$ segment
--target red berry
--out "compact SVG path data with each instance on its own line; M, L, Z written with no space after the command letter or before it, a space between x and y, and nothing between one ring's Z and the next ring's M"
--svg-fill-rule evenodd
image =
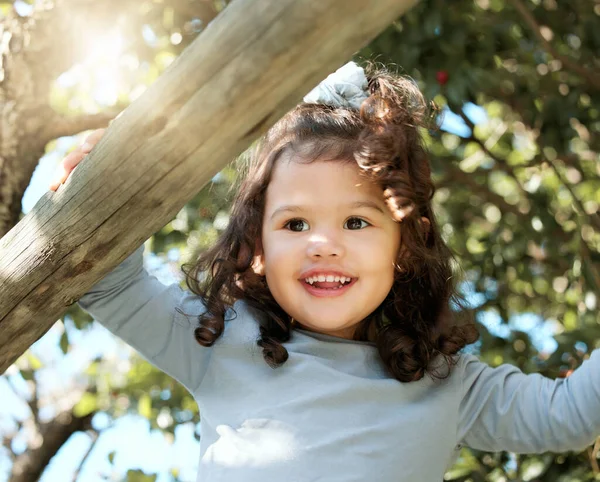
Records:
M436 78L437 82L441 85L445 85L448 82L449 78L449 73L445 70L441 70L436 73Z

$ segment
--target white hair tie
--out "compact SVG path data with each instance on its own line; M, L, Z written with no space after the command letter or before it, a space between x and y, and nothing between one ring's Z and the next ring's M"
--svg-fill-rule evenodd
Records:
M341 67L330 75L304 97L304 102L311 104L322 104L334 107L349 107L359 110L362 103L368 96L368 82L363 68L351 61Z

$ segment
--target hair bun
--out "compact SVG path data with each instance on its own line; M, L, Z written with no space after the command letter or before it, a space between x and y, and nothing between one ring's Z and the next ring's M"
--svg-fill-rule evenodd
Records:
M375 123L388 122L392 120L392 108L387 100L377 94L369 96L362 104L360 111L361 118L367 123Z

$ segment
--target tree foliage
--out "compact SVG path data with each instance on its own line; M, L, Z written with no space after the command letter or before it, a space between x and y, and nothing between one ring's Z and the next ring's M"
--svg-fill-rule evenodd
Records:
M552 0L484 0L444 2L429 0L419 4L361 52L364 57L395 63L400 71L414 78L427 96L441 106L449 126L459 122L455 127L426 133L438 188L434 199L447 242L458 255L466 276L466 288L483 335L475 348L489 364L511 363L528 372L539 372L550 377L567 376L597 345L600 318L597 306L600 289L600 168L598 150L600 75L598 23L600 4L585 1L559 2ZM581 454L528 456L474 453L465 448L455 468L446 476L450 480L522 480L567 481L591 480L599 474L595 447ZM539 331L549 329L557 346L540 342ZM484 109L485 115L474 120L472 103Z
M439 104L444 121L440 130L424 132L438 189L434 201L445 239L458 256L466 277L463 286L481 328L482 339L472 348L489 364L511 363L528 372L538 372L551 377L568 376L597 345L600 280L600 175L599 150L600 32L597 28L600 4L583 0L560 3L556 0L424 0L356 55L356 60L375 59L415 78L427 97ZM172 442L178 426L198 423L199 415L194 400L178 384L137 357L116 359L100 355L85 361L70 389L78 395L55 394L43 382L62 360L74 358L83 337L96 334L90 318L74 304L48 337L55 336L56 352L41 353L42 339L3 376L27 405L29 415L15 418L3 434L6 458L11 460L12 480L20 480L15 469L40 442L33 436L65 410L85 423L76 430L86 430L90 447L73 479L92 457L95 443L126 414L137 414ZM74 84L56 82L49 103L64 115L122 107L148 86L227 3L205 1L165 0L120 3L93 20L99 27L122 25L123 50L119 55L120 85L110 100L96 98L91 65ZM177 277L179 264L191 260L214 241L226 224L236 170L233 164L225 169L150 240L150 249ZM446 479L460 481L536 480L541 481L592 481L599 473L595 446L581 454L521 456L506 453L488 454L464 449ZM116 476L131 481L157 479L133 466ZM111 467L125 447L117 446L105 457ZM175 465L168 476L174 480L184 480ZM23 18L33 14L17 1ZM58 143L50 143L47 153L58 147ZM6 15L14 5L4 3Z

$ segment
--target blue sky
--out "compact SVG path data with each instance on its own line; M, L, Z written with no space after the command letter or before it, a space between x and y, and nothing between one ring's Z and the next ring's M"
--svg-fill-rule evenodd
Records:
M149 473L162 473L158 480L163 482L171 479L165 473L174 466L178 469L181 481L195 480L200 447L192 435L198 428L192 422L177 427L173 444L168 442L160 431L151 431L145 418L133 415L125 416L112 424L107 415L98 413L93 422L95 427L103 432L82 470L78 481L97 481L101 475L123 477L127 470L139 468ZM64 356L58 346L63 327L62 323L56 323L52 329L31 348L47 367L40 374L40 390L44 396L53 396L59 401L76 388L78 375L97 356L101 355L112 363L125 363L133 351L96 323L84 332L69 328L69 337L73 343L71 351ZM23 199L23 211L27 213L47 190L58 163L71 148L83 141L83 135L58 139L56 149L41 159ZM481 320L494 335L507 337L513 327L529 332L538 349L553 351L557 345L552 338L553 326L536 316L525 314L503 325L500 319L490 314ZM88 435L80 433L72 437L57 455L43 475L41 482L64 481L71 478L92 441ZM29 413L28 408L9 386L7 376L12 381L15 390L22 396L26 393L26 384L18 374L0 376L0 433L14 426L14 419L26 419ZM150 253L144 258L147 269L165 283L177 282L178 270ZM468 136L470 131L459 116L446 110L442 128L460 136ZM484 122L486 118L485 110L471 104L464 109L474 123ZM8 479L9 464L4 453L0 458L0 482ZM18 436L12 444L16 452L26 449L26 441ZM468 292L468 300L474 305L484 302L480 295ZM108 455L113 449L118 452L113 465L109 464ZM52 418L53 409L46 409L40 415Z

